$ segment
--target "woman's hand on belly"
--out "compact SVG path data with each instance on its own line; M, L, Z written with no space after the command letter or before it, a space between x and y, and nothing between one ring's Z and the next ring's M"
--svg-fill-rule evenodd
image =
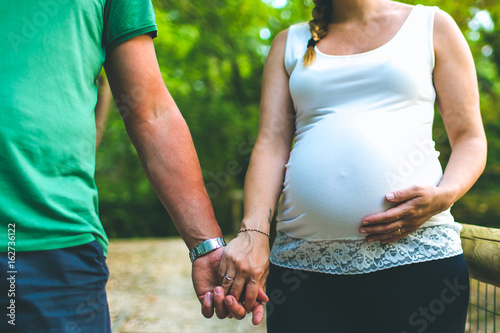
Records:
M451 205L449 197L445 190L435 186L414 186L405 189L388 193L385 198L390 202L397 203L396 207L389 209L384 212L371 215L363 219L360 232L368 234L366 238L367 242L379 241L383 244L398 241L416 230L433 216L449 208Z

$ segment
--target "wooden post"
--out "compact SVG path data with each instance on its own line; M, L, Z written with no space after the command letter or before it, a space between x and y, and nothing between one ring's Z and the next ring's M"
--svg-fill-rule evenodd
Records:
M464 255L469 271L471 277L478 280L500 287L500 229L482 227L468 224L462 224L463 228L461 233L462 245L464 251Z

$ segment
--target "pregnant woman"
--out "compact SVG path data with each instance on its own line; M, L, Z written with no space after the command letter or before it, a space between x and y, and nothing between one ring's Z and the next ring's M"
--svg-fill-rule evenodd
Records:
M416 332L455 333L464 332L468 295L468 275L461 248L460 227L450 213L450 208L475 182L484 168L486 156L486 141L480 115L476 74L470 51L460 31L451 17L435 7L413 6L386 0L316 0L311 22L292 26L278 35L272 45L264 70L259 133L245 181L244 214L240 234L227 246L219 269L227 305L240 299L248 311L254 306L259 287L267 280L267 294L271 297L267 307L268 332ZM441 114L453 150L443 174L431 137L435 102ZM268 241L270 222L281 193L277 211L277 236L270 252Z

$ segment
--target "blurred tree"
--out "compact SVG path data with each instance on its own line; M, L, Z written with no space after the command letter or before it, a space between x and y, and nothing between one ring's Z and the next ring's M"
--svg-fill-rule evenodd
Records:
M182 112L191 130L201 163L208 192L214 203L217 217L224 231L232 231L230 195L232 189L242 188L245 173L258 126L258 114L260 94L260 83L264 60L274 36L291 24L309 20L313 1L266 0L154 0L159 31L155 44L159 62L166 84ZM488 225L497 223L500 212L500 196L497 179L500 172L499 150L500 146L500 122L494 109L500 95L498 76L500 65L499 9L494 0L471 1L435 0L418 2L427 5L438 5L453 16L468 39L475 58L480 82L483 114L489 140L490 153L487 171L470 193L456 204L453 211L458 221ZM127 138L120 116L115 108L106 127L106 134L99 149L96 181L100 190L101 216L109 236L163 236L176 234L175 229L147 181L132 146ZM450 151L441 120L436 116L435 138L445 161ZM418 1L404 1L414 4Z

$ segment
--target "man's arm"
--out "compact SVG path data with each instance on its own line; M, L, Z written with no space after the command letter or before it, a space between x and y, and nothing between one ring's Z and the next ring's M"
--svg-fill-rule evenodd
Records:
M131 39L118 46L107 56L105 68L116 104L124 120L127 131L137 151L147 176L161 201L170 214L178 230L189 249L208 239L223 236L216 221L211 203L206 192L197 156L187 125L165 85L158 65L151 36L143 35ZM192 267L192 275L195 291L202 305L202 312L205 317L211 317L213 313L213 289L220 284L217 273L223 249L218 249L195 260ZM246 312L242 305L236 302L229 308L233 312ZM263 305L254 308L254 314L261 322L263 315Z
M208 239L223 236L214 216L213 209L205 188L196 152L187 125L165 85L163 81L157 61L151 36L143 35L131 39L119 45L108 54L105 65L106 71L117 106L121 113L128 133L137 151L147 176L161 201L170 214L179 232L189 249Z

